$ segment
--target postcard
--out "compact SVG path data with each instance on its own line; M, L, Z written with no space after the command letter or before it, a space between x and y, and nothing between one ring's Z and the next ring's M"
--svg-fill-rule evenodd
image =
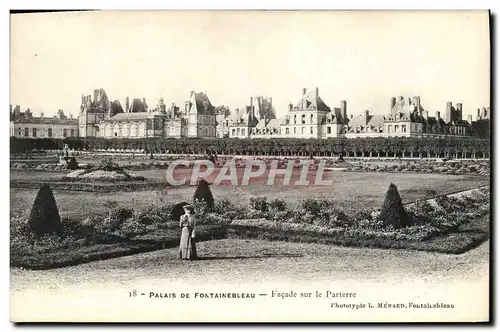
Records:
M174 11L102 11L10 13L10 321L15 322L274 322L381 323L394 322L490 322L490 125L490 13L486 11Z

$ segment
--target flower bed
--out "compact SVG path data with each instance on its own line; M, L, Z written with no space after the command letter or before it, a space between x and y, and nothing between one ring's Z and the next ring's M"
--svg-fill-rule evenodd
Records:
M459 175L466 175L470 174L475 175L482 175L489 176L490 172L490 163L487 161L455 161L457 162L431 161L424 160L420 161L412 161L400 162L395 165L390 162L381 162L377 164L369 162L349 162L348 171L363 172L401 172L424 173Z
M278 169L284 169L288 167L288 162L293 160L293 168L303 168L303 162L308 160L310 169L317 169L320 162L324 162L325 167L329 169L334 168L341 168L347 171L358 172L402 172L457 175L483 175L488 176L490 173L490 165L489 161L481 161L463 160L451 161L421 160L406 161L384 160L360 160L338 161L337 159L317 157L313 159L288 157L278 158L273 157L237 158L226 156L219 156L215 163L215 167L221 167L231 160L234 161L236 168L244 168L258 160L264 162L268 170L276 163ZM128 165L124 168L135 170L156 169L167 169L173 160L187 160L190 164L187 168L191 168L196 160L207 160L203 157L185 157L167 158L151 161L146 161L134 164ZM175 167L187 167L182 164Z
M490 188L485 187L464 192L422 200L405 206L412 219L412 226L396 229L385 226L377 220L378 211L361 211L353 216L335 207L334 202L319 198L304 199L291 209L280 199L269 200L265 197L251 197L248 206L234 206L227 200L216 200L214 209L210 210L201 202L193 203L198 213L197 223L202 231L200 240L234 236L242 238L261 238L277 240L315 242L351 246L413 249L455 253L460 253L477 245L488 237L488 232L475 230L464 232L457 231L468 224L480 220L487 225L486 217L489 213ZM174 204L164 204L137 211L124 207L109 206L109 216L90 216L82 220L62 219L63 234L34 239L27 230L27 215L11 216L11 265L34 268L48 268L81 263L91 260L108 258L162 248L167 241L169 246L178 246L178 220L171 220L171 212Z
M72 172L63 177L63 181L108 181L112 182L121 181L144 181L144 177L138 176L132 172L126 171L121 167L114 163L109 159L103 159L95 166L90 168L84 169L79 169Z
M472 220L489 213L489 202L490 196L488 188L484 187L463 192L420 201L407 205L407 210L412 220L412 226L399 229L384 228L378 220L378 211L362 211L354 216L348 216L341 210L335 208L334 203L323 199L306 199L294 209L290 210L285 208L280 211L274 207L280 200L274 200L268 203L266 197L258 197L252 199L246 216L247 220L235 220L230 224L234 226L248 226L273 230L311 232L327 235L361 236L369 238L376 237L395 240L423 241L437 235L444 234Z
M159 182L141 181L114 182L108 181L102 183L90 181L66 181L51 179L53 180L41 181L34 181L10 180L10 188L27 189L39 189L43 184L48 183L52 189L57 190L79 191L100 193L123 192L146 191L164 189L168 184Z

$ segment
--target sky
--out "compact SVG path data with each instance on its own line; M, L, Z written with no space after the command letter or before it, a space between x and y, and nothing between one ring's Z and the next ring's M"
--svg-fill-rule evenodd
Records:
M105 11L11 15L11 104L30 109L36 115L43 111L46 116L56 115L58 108L78 116L82 94L93 94L94 89L103 88L110 99L125 103L125 97L146 98L149 106L155 106L161 96L167 105L173 102L181 106L192 91L207 92L213 105L227 105L232 109L248 105L250 96L271 96L278 115L287 114L287 104L299 102L303 88L311 90L318 86L320 96L330 108L339 107L341 100L346 100L348 112L357 115L367 109L376 114L388 114L391 96L421 96L421 105L433 115L435 111L443 112L447 101L462 102L464 115L477 114L477 108L490 106L490 64L489 19L487 11L393 12L276 11L222 12L142 11Z

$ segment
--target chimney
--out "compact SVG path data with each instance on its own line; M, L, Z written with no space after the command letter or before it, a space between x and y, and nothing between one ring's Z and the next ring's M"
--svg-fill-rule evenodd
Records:
M422 115L427 121L428 117L428 111L427 110L423 110L422 113Z
M73 119L73 114L71 113L69 113L69 118L72 119ZM42 112L42 114L43 114L43 113Z
M438 111L435 112L435 117L438 122L440 121L441 117L440 116L440 112Z
M341 115L343 120L347 120L347 102L344 100L342 100L341 103Z
M92 101L97 102L99 93L99 90L98 89L94 89L94 100Z
M456 106L456 118L457 120L461 120L463 119L462 108L462 103L457 103Z
M11 103L9 107L10 110L10 114L12 114L12 105Z
M272 107L272 97L269 97L269 103Z
M44 119L44 114L42 111L40 114L40 119Z
M294 105L290 102L288 106L290 112L292 110L293 106ZM479 115L479 112L478 113Z
M468 123L471 124L472 124L472 115L468 115L467 118Z
M396 97L392 97L391 100L390 107L391 112L392 110L396 104Z
M365 117L365 121L366 119L365 123L367 124L368 123L369 115L369 110L365 110L365 115L364 113Z
M318 96L319 96L319 89L317 86L315 89L315 95Z
M250 97L250 107L253 107L253 97Z
M412 99L412 103L414 104L415 108L419 113L419 115L421 115L420 104L420 97L418 96L414 96Z
M478 108L477 111L477 120L481 119L480 118L480 108Z
M302 95L305 95L307 90L305 89L307 88L303 88L302 91Z
M451 123L450 122L455 119L452 119L452 101L451 103L450 101L446 103L446 109L444 117L444 121L447 123Z
M126 97L125 106L125 112L129 112L129 97Z

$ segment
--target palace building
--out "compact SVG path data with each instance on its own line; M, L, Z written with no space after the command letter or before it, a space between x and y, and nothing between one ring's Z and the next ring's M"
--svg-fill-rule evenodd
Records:
M342 100L339 107L330 108L321 97L317 87L308 92L304 87L299 100L295 104L289 103L286 115L277 118L272 97L256 96L250 97L248 105L236 109L232 112L225 106L214 107L206 93L191 91L187 99L181 107L172 103L168 107L161 97L156 106L149 106L144 98L126 98L124 107L118 100L111 101L103 89L95 89L92 95L82 95L78 119L73 119L71 114L67 117L61 109L54 118L34 117L29 109L21 113L20 106L10 107L10 135L16 137L42 138L47 137L61 138L74 137L133 138L226 138L314 138L318 139L342 137L348 138L377 137L460 137L471 136L489 138L490 118L490 108L477 109L476 122L469 114L467 121L463 120L463 103L446 102L442 110L431 111L427 109L419 96L408 97L400 96L390 98L386 114L370 114L370 110L365 110L358 115L348 114L347 101Z
M77 137L79 136L77 119L73 119L72 114L69 114L69 118L64 114L63 110L58 110L57 115L53 117L44 117L43 113L38 117L33 116L29 108L22 113L18 104L12 110L12 104L10 107L10 136L13 137L38 138L58 138Z
M182 109L174 104L167 108L162 97L157 106L153 108L148 106L145 99L135 98L130 100L127 96L124 109L118 101L110 102L103 89L94 90L94 99L90 95L82 97L82 104L79 119L80 131L83 137L130 138L169 137L173 138L188 137L211 138L216 137L216 126L215 111L206 93L191 92Z
M277 119L274 112L270 115L260 109L260 100L256 103L250 98L250 105L242 109L236 109L235 113L224 118L219 115L217 131L228 132L228 137L249 138L270 138L275 137L288 138L319 138L342 137L350 138L365 137L421 137L471 136L473 125L472 116L468 116L468 121L463 120L462 103L457 103L454 107L451 102L447 102L442 115L440 111L434 112L434 116L429 116L429 111L422 105L420 96L408 97L391 97L387 115L371 114L368 109L355 116L347 113L347 101L342 100L339 107L330 108L319 95L319 88L309 91L303 88L301 99L295 104L289 103L287 114ZM478 122L489 115L489 109L478 110Z

